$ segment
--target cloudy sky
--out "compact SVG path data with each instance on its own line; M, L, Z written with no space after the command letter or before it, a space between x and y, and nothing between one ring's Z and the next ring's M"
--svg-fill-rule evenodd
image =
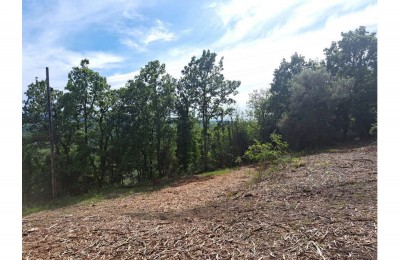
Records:
M50 68L50 85L62 91L66 85L68 72L84 58L88 58L90 62L89 67L107 78L109 84L114 88L124 86L127 80L133 78L144 65L153 60L159 60L166 65L167 71L177 78L181 76L180 72L193 55L199 57L203 49L208 49L224 57L224 74L227 79L242 81L236 100L241 107L245 106L249 94L252 90L268 87L271 82L274 69L278 67L283 58L288 59L295 52L312 59L324 59L323 49L330 46L331 42L340 40L340 33L355 29L362 25L366 26L368 31L377 31L377 22L378 10L376 0L332 0L328 1L314 0L283 0L279 1L249 0L202 1L172 0L100 0L92 1L70 0L22 0L22 42L23 69L22 94L36 78L45 79L45 66Z

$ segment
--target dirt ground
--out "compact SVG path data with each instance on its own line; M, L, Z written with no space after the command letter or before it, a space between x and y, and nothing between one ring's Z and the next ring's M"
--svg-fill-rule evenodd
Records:
M23 259L217 259L377 259L377 148L375 143L356 147L352 146L313 155L309 155L279 171L267 176L264 181L254 184L254 169L243 168L224 175L209 177L194 177L180 181L169 187L158 191L110 199L93 204L80 204L56 210L37 213L23 218L22 225Z

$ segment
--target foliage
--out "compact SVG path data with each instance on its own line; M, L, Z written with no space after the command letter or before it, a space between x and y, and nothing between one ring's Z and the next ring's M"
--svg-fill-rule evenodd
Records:
M303 70L300 74L295 76L289 83L290 103L288 112L284 116L279 122L278 127L287 139L295 149L313 148L328 144L333 140L334 135L333 120L339 121L339 117L335 113L346 100L352 88L352 79L333 78L324 68L315 70L309 69Z
M206 172L204 173L198 175L202 177L206 177L222 175L232 172L232 169L230 168L225 168L225 169L208 172Z
M182 84L180 90L180 96L187 100L188 104L186 104L184 109L187 109L189 106L195 109L195 112L201 123L202 128L201 149L203 171L207 171L209 167L209 136L210 120L218 117L223 110L223 106L228 106L236 102L229 96L238 94L236 90L240 85L240 81L235 81L225 80L222 73L223 67L223 58L216 64L216 58L217 54L204 50L200 59L193 56L190 62L182 71Z
M256 142L256 144L250 146L248 150L245 153L244 157L251 162L257 162L273 164L277 162L283 155L287 154L288 150L288 143L282 140L282 136L276 133L272 133L270 136L271 142L264 143Z
M367 137L370 127L376 122L376 118L374 112L377 108L377 42L376 33L369 33L363 25L356 29L342 34L342 39L337 42L332 42L330 48L325 48L325 52L327 63L327 70L335 76L348 77L354 78L355 84L350 96L351 101L348 107L348 113L354 121L353 131L360 137Z

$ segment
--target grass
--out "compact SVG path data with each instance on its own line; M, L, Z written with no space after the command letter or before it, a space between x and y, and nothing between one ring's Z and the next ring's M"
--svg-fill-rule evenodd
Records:
M290 165L295 168L297 168L305 166L306 164L301 158L295 157L296 158L292 158L291 161Z
M215 176L222 175L229 173L233 171L234 170L230 168L226 168L226 169L219 170L208 172L203 173L198 175L198 176L205 177Z
M33 203L29 205L23 205L22 210L22 215L25 216L42 211L47 210L52 210L61 208L77 204L92 204L103 200L115 198L125 196L131 195L137 193L146 192L150 192L161 188L166 185L161 185L155 187L147 186L125 187L111 187L105 188L101 191L93 190L85 194L77 196L64 196L53 201L43 202L39 202Z
M255 171L254 171L252 180L249 182L252 184L256 184L261 182L265 180L268 176L273 174L287 167L294 168L304 167L307 164L300 158L298 153L293 153L281 157L275 161L271 163L267 164L259 163Z
M23 206L22 211L22 215L25 216L42 211L47 210L51 210L60 208L80 203L93 203L102 199L102 195L101 194L97 194L89 193L90 194L86 194L78 196L64 196L66 197L59 198L53 201L45 202L38 202L28 206Z
M103 200L126 196L133 195L131 194L146 192L150 192L164 188L168 186L171 183L169 182L154 186L150 182L146 183L142 183L141 186L133 186L111 187L105 188L100 191L98 190L93 190L86 194L81 195L77 196L65 196L57 199L53 201L43 202L39 202L33 203L29 205L23 205L22 210L22 215L25 216L42 211L48 210L52 210L61 208L77 204L92 204ZM202 173L197 176L205 177L221 175L226 174L232 171L234 169L228 168L226 169L218 170L210 172Z

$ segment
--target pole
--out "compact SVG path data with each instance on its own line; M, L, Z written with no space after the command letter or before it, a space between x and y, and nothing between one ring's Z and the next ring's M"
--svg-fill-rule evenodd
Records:
M49 80L49 70L47 66L46 69L46 75L47 95L48 105L49 125L49 134L50 138L51 158L51 167L52 187L52 196L54 200L56 196L56 183L55 179L54 162L54 149L53 130L52 122L51 109L50 89Z

